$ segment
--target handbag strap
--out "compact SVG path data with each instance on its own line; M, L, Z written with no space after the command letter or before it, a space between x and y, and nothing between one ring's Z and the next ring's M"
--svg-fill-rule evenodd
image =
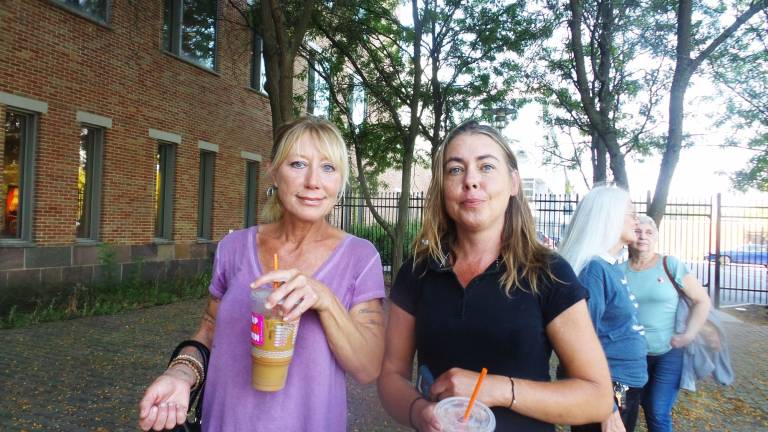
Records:
M174 350L170 358L169 363L176 357L180 354L181 350L186 347L189 346L195 347L201 356L202 358L202 364L204 369L207 373L208 360L210 356L210 352L209 348L202 343L198 341L194 340L185 340L180 343Z
M664 270L668 278L678 293L679 296L690 306L691 301L689 297L685 293L678 284L675 279L672 275L669 269L668 264L668 256L665 255L662 260Z
M202 381L197 389L191 392L185 427L185 430L190 430L189 425L197 425L191 430L199 430L199 423L202 417L202 400L204 393L205 384L208 374L208 365L210 356L210 352L209 348L199 341L193 340L184 340L174 350L170 358L169 363L178 356L183 348L190 346L196 348L202 358L202 362L204 373Z

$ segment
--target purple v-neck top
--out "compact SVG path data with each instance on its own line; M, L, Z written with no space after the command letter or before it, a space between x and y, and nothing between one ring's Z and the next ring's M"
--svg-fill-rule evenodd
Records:
M284 389L276 392L262 392L252 389L251 382L250 322L250 284L263 273L259 263L256 242L257 226L231 233L220 241L215 258L210 293L221 300L218 310L204 399L202 424L204 431L345 431L347 424L347 411L345 374L330 349L318 315L312 310L302 315L293 357ZM372 244L366 240L347 234L328 259L313 276L331 289L348 310L359 303L385 297L382 267L379 254Z

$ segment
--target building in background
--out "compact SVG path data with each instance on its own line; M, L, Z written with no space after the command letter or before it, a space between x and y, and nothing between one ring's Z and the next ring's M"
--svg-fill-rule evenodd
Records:
M0 137L0 304L13 297L14 287L74 285L100 277L99 249L111 244L122 278L137 267L152 278L195 273L208 264L217 240L231 230L254 224L264 188L262 159L268 157L271 146L271 121L268 97L263 91L264 77L260 38L244 25L238 12L226 0L166 0L110 1L24 0L0 3L0 115L4 127Z

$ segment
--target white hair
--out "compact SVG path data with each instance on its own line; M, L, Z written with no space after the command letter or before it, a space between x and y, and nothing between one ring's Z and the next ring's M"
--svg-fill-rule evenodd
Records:
M640 214L639 216L638 214L638 225L646 225L650 226L653 230L655 234L658 234L658 228L655 222L651 217L644 214Z
M589 193L587 193L578 205L568 227L564 239L561 243L558 252L570 264L577 275L593 257L607 252L620 240L625 220L626 206L630 202L630 197L627 191L616 186L608 185L595 186Z

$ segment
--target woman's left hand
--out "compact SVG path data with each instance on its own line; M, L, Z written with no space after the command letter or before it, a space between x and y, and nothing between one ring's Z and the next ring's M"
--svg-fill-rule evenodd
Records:
M311 309L319 311L327 309L330 303L330 296L334 295L326 285L302 273L296 269L288 269L269 272L263 275L251 284L251 288L256 288L265 285L272 285L275 281L282 284L268 296L265 302L266 307L271 309L277 307L286 321L297 321L303 313Z
M686 346L694 340L695 336L692 336L687 333L677 334L673 336L670 340L670 345L674 348L681 348Z
M454 396L470 397L479 376L479 373L459 368L452 368L439 376L431 386L430 395L431 399L437 401ZM488 405L489 401L485 397L483 390L488 386L482 386L477 399Z

